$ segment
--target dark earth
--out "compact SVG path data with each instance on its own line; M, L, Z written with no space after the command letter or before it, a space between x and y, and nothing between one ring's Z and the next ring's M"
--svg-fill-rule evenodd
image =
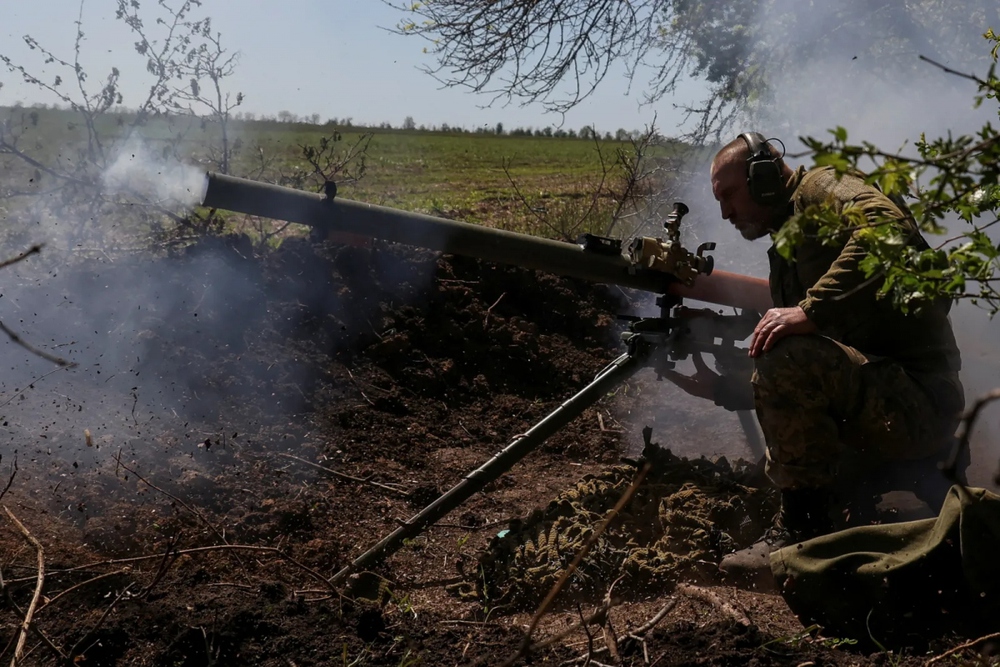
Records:
M615 604L586 628L517 657L538 602L493 606L481 596L458 594L495 536L585 477L619 465L642 448L641 426L653 425L653 441L683 457L749 457L746 439L728 416L707 402L682 401L645 374L620 387L427 532L411 540L354 591L330 586L329 577L571 396L620 352L618 313L641 311L645 295L393 245L348 246L289 238L277 250L261 253L244 237L228 237L156 254L91 258L7 273L2 320L32 344L78 364L63 371L12 342L4 346L2 486L7 485L0 535L0 659L27 665L200 667L211 665L497 665L515 657L514 664L727 665L917 665L961 642L949 637L893 653L803 627L778 596L730 588L713 576L714 564L690 570L686 582L611 595L612 581L596 582L589 594L561 594L532 633L541 642L592 615L606 593ZM628 637L671 603L670 611L642 636ZM31 622L22 647L16 646L29 611Z

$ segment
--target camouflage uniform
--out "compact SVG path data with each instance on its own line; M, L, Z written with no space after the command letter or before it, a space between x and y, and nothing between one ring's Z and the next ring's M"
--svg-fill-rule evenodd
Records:
M957 416L964 406L964 393L958 377L960 357L947 314L951 302L940 302L918 314L903 315L886 299L877 299L878 281L868 285L859 263L867 254L854 235L831 247L808 235L794 250L794 262L785 261L773 247L769 250L771 294L775 307L800 306L819 330L819 335L795 335L782 338L770 351L756 358L752 383L756 410L767 444L767 474L782 489L830 487L851 461L867 465L924 458L940 450L954 430ZM913 220L884 195L851 174L838 179L832 168L799 169L789 181L789 217L802 214L810 205L831 204L837 212L858 207L870 218L878 214L894 216L903 230L914 230ZM922 237L915 233L913 244L924 244Z

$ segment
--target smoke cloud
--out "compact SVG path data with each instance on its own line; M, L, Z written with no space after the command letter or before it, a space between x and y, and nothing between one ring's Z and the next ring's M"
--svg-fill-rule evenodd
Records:
M138 139L134 139L121 146L115 159L102 175L102 182L108 194L141 196L149 202L171 210L189 210L200 204L203 199L206 185L204 170L169 158L159 158L154 155L146 143Z
M166 210L182 216L203 199L204 171L152 150L140 140L124 145L101 178L103 200L122 204L115 207L65 206L56 195L40 196L26 213L9 219L14 245L3 250L6 257L22 249L25 238L46 244L41 254L4 270L0 302L0 320L34 346L74 362L76 367L61 370L0 335L0 361L6 368L0 381L0 451L4 468L17 457L19 470L17 487L37 493L48 487L55 502L69 502L103 470L114 469L113 457L119 453L149 476L151 469L173 478L210 473L232 463L234 450L263 428L267 419L301 409L302 394L282 389L304 385L315 371L284 355L273 330L264 330L270 288L249 242L200 243L196 248L149 251L147 237L134 227L136 210ZM241 356L246 366L240 369L224 365ZM232 377L243 377L245 386L229 386ZM224 441L230 446L206 448L203 443ZM106 493L126 493L111 481ZM287 319L290 327L297 321L292 313ZM232 442L236 432L244 439Z

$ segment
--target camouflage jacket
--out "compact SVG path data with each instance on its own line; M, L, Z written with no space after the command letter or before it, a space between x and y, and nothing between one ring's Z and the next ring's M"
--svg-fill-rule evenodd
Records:
M887 299L878 298L879 280L868 283L859 263L867 254L855 234L846 235L841 243L826 246L814 235L807 235L795 248L791 263L781 257L773 245L769 250L771 296L776 307L800 306L822 334L860 351L873 359L888 358L897 362L935 397L944 412L954 414L964 406L964 394L957 375L961 366L960 355L948 316L951 301L942 301L924 309L919 315L902 313ZM839 213L850 208L860 208L870 220L883 214L898 219L900 227L913 233L911 242L915 245L925 245L908 211L902 210L881 192L856 176L845 175L838 179L834 169L827 167L807 171L800 167L786 186L790 197L788 219L801 214L810 206L828 203Z

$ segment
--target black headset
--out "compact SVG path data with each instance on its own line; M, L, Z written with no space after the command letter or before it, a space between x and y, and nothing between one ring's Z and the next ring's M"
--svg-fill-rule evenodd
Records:
M739 135L749 146L750 156L747 160L747 181L751 198L756 202L765 206L773 206L781 203L784 188L784 184L779 163L780 158L772 154L766 139L760 133L750 132Z

